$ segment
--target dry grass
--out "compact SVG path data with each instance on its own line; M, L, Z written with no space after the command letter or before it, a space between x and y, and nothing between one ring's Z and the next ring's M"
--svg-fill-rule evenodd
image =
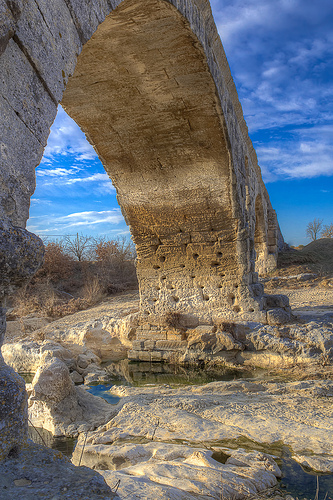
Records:
M102 300L102 299L105 295L105 294L98 278L97 277L93 277L89 280L88 280L84 286L82 294L83 294L83 300L85 300L90 306L94 305Z
M182 326L182 315L180 312L170 311L165 314L163 318L163 322L167 327L171 328L180 329Z
M315 272L323 276L333 273L333 238L321 238L321 239L314 241L300 249L290 249L287 251L280 253L278 257L278 269L285 268L289 268L302 265L301 272Z
M45 261L43 266L29 282L12 296L10 306L15 307L11 314L11 320L32 314L54 318L58 318L95 305L108 295L131 288L137 288L137 281L134 260L135 256L132 246L123 242L115 242L109 241L95 242L96 249L103 250L99 254L92 252L90 257L96 259L79 261L74 259L71 255L67 253L66 247L61 241L48 243L45 248Z

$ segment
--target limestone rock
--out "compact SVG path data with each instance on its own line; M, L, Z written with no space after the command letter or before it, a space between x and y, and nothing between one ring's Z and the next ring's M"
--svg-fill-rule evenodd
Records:
M293 455L292 458L302 465L315 471L319 471L323 473L333 473L333 456L317 455L306 456L302 455Z
M82 372L82 377L84 378L84 382L87 386L88 385L92 383L100 382L101 383L110 381L110 376L106 371L95 364L91 364L87 369Z
M37 271L43 261L44 251L44 247L42 241L35 235L19 227L15 227L10 224L0 221L0 269L1 281L0 296L2 297L4 292L8 293L14 289L14 287L22 284Z
M291 313L281 308L276 308L274 309L269 309L267 312L267 323L270 325L277 325L284 324L290 322L291 318Z
M275 295L264 295L264 304L266 309L270 309L279 308L284 309L289 307L289 300L287 296L281 294L277 294Z
M0 432L1 436L0 443L0 463L11 451L13 452L26 442L27 437L26 433L27 429L27 396L25 390L25 385L23 379L11 368L4 364L0 352Z
M74 371L70 374L71 380L72 380L74 384L82 384L84 380L82 376L76 371Z
M28 443L19 452L0 464L0 482L1 500L34 500L38 498L60 498L66 500L80 499L85 500L110 500L116 496L107 485L100 474L86 467L76 467L65 457L60 453L33 443Z
M43 342L27 341L19 342L5 344L2 348L2 352L4 357L5 362L19 372L30 372L35 373L40 365L55 357L63 361L70 368L74 368L76 365L75 358L71 352L56 342L51 342L47 341Z
M102 472L108 484L115 484L120 478L120 496L126 492L131 495L131 499L142 498L182 499L195 498L200 494L200 498L218 498L222 487L226 499L237 497L240 500L250 494L254 494L273 486L277 483L276 478L280 476L281 472L271 456L257 453L247 453L243 450L239 450L239 456L243 456L243 463L233 464L221 464L212 458L213 452L205 449L188 446L156 442L144 444L128 444L98 445L88 444L92 439L88 437L82 458L83 462L91 467L102 469L109 469ZM84 439L81 435L72 461L76 464L81 454ZM226 453L230 455L237 452L228 449Z
M226 461L227 464L246 466L246 465L251 466L255 465L264 469L272 471L276 477L281 477L282 474L280 469L276 463L271 455L264 453L256 451L252 452L247 452L243 449L235 450L229 450L230 456Z
M60 359L53 358L39 368L32 382L32 391L29 401L29 417L32 423L37 427L42 427L49 431L55 435L76 435L78 431L93 429L102 424L108 417L114 413L112 407L102 399L89 394L86 390L80 387L75 387L67 367Z
M40 346L35 342L26 342L22 343L6 344L2 346L2 352L5 362L14 369L19 372L35 372L38 368L40 364Z
M306 455L303 450L317 454L326 454L329 458L333 457L333 445L330 437L333 382L329 381L310 381L287 383L255 383L247 381L216 382L200 386L179 387L174 389L161 387L143 387L139 388L120 386L112 387L112 394L123 397L117 406L119 412L109 423L94 434L95 441L103 437L104 433L116 428L118 433L123 432L133 436L149 438L154 433L155 439L165 441L178 439L194 443L218 441L235 438L242 436L252 441L263 443L272 443L280 441L289 446L298 454Z

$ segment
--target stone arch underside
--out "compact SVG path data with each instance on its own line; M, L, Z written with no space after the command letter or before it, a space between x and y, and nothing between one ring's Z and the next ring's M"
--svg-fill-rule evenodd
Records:
M255 210L254 201L258 193L266 200L269 223L268 242L273 261L276 257L276 242L283 243L247 130L237 94L207 0L52 0L3 0L0 4L0 268L1 274L0 347L5 333L5 295L36 271L42 260L43 246L39 239L24 229L29 213L29 201L35 187L34 170L41 160L51 126L68 81L73 74L63 99L65 107L88 135L117 189L119 200L138 248L138 271L141 291L142 335L136 338L148 338L161 316L170 311L183 313L191 325L213 322L217 318L231 320L267 320L262 285L258 283L253 251ZM4 364L0 352L0 398L4 403L1 415L0 461L16 446L21 446L27 436L27 411L24 387L15 373Z
M163 0L149 0L143 5L135 0L125 0L101 25L83 48L73 76L69 80L62 102L65 109L84 131L98 153L117 190L118 200L130 228L138 253L137 273L139 279L142 315L152 322L159 322L162 316L171 311L195 315L201 321L211 320L212 314L233 315L261 310L258 301L251 299L248 286L248 274L241 264L237 246L239 226L232 183L232 164L221 106L203 49L186 20L173 6Z

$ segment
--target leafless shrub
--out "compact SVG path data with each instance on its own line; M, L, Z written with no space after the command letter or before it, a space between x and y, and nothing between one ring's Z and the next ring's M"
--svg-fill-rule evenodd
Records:
M321 230L323 221L322 219L315 218L314 220L308 223L306 230L306 235L313 241L317 240Z
M100 282L106 293L111 294L115 292L124 290L137 285L137 281L135 265L135 249L133 243L129 242L124 239L118 240L111 240L101 239L96 241L94 249L96 261L95 264L96 273L99 278Z
M103 289L98 278L96 277L92 277L92 279L88 280L85 285L83 289L83 298L88 304L93 305L97 303L102 299L104 295L103 293Z
M43 265L36 275L35 280L42 280L46 278L50 281L57 282L65 280L69 278L73 273L74 262L72 258L67 254L61 242L51 242L46 245L45 250L44 263Z
M77 233L74 237L67 235L64 237L63 242L64 247L67 253L72 256L80 262L81 262L87 258L90 250L93 239L92 237L86 236L82 234Z
M66 238L61 241L46 242L44 264L34 277L11 298L14 308L13 317L22 317L32 313L54 317L60 317L78 311L96 304L106 295L132 288L137 286L135 263L135 249L133 243L124 239L118 240L101 239L97 240L77 234L76 240ZM74 248L69 248L71 243Z
M321 237L324 238L333 238L333 223L329 224L331 225L325 225L323 230L321 234Z

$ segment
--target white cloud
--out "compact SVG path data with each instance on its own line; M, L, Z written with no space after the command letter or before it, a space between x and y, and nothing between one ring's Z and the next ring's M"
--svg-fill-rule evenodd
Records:
M36 170L36 174L41 177L57 177L55 178L63 177L67 177L72 174L76 174L78 169L73 168L65 169L67 168L63 168L43 169L40 168Z
M108 211L94 211L80 212L67 215L57 220L66 223L66 221L70 221L68 227L75 225L88 225L104 223L111 223L116 224L120 223L123 219L121 214L120 209L116 209Z
M75 122L67 115L59 104L58 112L49 137L43 158L42 163L49 164L53 160L56 155L66 156L72 154L76 156L78 160L83 161L96 159L97 155L90 143L87 140L84 133L79 128Z
M49 215L33 217L29 219L28 230L40 234L57 233L66 234L66 232L78 229L86 228L103 224L109 225L107 224L116 225L121 224L124 220L122 215L120 209L116 208L116 209L104 211L88 211L72 213L64 216ZM30 225L30 221L32 221L32 225Z
M71 179L65 182L68 184L72 184L81 182L85 183L90 182L102 181L106 181L111 183L109 176L105 173L97 173L87 177L79 177Z
M292 139L280 143L271 141L270 145L261 145L256 148L264 179L267 183L278 179L285 178L293 179L300 178L312 178L320 176L333 176L333 146L329 139L325 137L321 131L323 127L313 127L308 129L296 129L292 131ZM330 127L324 129L328 132Z
M115 193L115 189L112 184L111 180L106 172L99 172L87 175L89 171L92 167L88 166L87 168L72 166L66 168L62 167L52 168L39 168L36 170L38 186L51 187L54 193L56 188L61 189L75 185L79 187L83 186L92 190L96 194L106 194Z
M251 136L259 131L267 131L264 141L274 147L279 134L281 142L278 149L288 148L288 162L292 164L294 173L331 172L329 157L322 155L319 161L323 166L313 164L299 146L301 138L297 135L294 149L287 144L292 142L288 129L294 129L299 126L306 125L310 128L316 125L324 125L333 119L332 95L333 91L330 73L333 63L332 4L326 0L277 0L270 2L263 0L211 0L216 23L223 42ZM271 180L273 170L270 163L262 167ZM302 169L295 166L302 155L301 162L309 167ZM285 174L282 168L279 175L289 176L291 171L287 165ZM273 141L267 137L268 129L275 136Z

